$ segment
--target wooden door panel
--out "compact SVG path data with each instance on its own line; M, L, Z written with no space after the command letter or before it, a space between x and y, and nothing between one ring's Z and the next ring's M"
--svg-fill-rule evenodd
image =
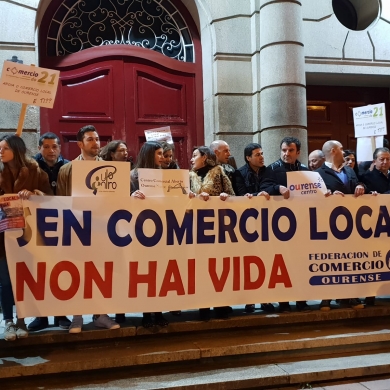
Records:
M389 113L389 88L347 87L317 86L307 86L307 107L309 152L315 149L321 149L324 142L328 140L333 139L340 141L346 149L356 150L356 140L354 136L353 115L352 108L371 104L382 103L386 103L387 116Z
M194 75L171 70L145 63L124 62L124 68L126 103L125 112L127 127L127 138L131 156L136 156L140 148L145 141L144 130L165 126L170 126L175 146L175 156L181 168L189 168L189 154L194 144L196 137L196 104L195 81Z

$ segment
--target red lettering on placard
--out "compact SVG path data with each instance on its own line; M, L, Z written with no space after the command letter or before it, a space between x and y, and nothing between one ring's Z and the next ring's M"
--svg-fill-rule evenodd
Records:
M244 256L244 290L254 290L259 288L263 285L265 278L265 267L263 261L259 257L255 256ZM258 270L258 276L256 280L252 281L251 278L251 266L252 264L256 266Z
M85 263L85 271L84 275L85 280L84 285L84 299L92 299L93 281L96 285L104 298L112 298L112 292L113 270L113 262L104 262L104 279L100 274L95 265L92 261Z
M148 289L147 296L150 297L156 297L156 287L157 265L157 261L152 261L148 263L148 274L138 274L138 262L129 262L129 289L128 294L129 298L137 298L137 288L139 283L145 283L148 285Z
M178 266L176 260L169 260L164 277L161 287L159 295L161 297L167 296L169 291L176 291L177 295L185 295L185 291ZM172 278L173 276L173 280L171 280Z
M223 268L222 273L220 278L219 279L216 270L216 258L209 258L209 273L216 292L222 292L224 288L226 281L230 271L230 257L224 257L223 260Z
M233 291L239 291L240 289L240 279L241 275L240 264L240 257L236 256L238 257L233 257Z
M69 300L75 296L80 286L80 275L76 265L69 261L61 261L54 266L52 271L50 277L49 285L53 296L59 300ZM68 272L71 276L71 283L68 289L64 290L61 289L58 282L59 277L62 272Z
M16 262L16 301L24 301L24 285L26 284L29 288L32 294L36 300L44 300L45 296L45 288L46 266L46 262L37 262L37 274L36 281L27 266L24 262Z
M274 258L274 260L271 272L268 288L275 288L275 287L277 283L284 284L285 288L290 288L293 286L292 285L287 268L284 261L283 256L280 254L276 254ZM280 270L280 275L279 273Z
M188 295L192 295L195 294L195 284L196 286L195 279L195 259L188 259L188 284L187 282L188 288Z

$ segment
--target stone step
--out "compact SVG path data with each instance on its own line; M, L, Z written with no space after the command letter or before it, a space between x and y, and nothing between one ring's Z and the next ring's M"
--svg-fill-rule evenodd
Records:
M257 367L267 366L271 363L271 371L282 364L291 364L297 360L324 358L342 357L372 353L378 355L390 352L390 331L388 317L354 319L348 322L317 321L304 324L285 324L263 327L209 330L208 332L197 332L158 334L147 337L124 337L119 334L121 330L109 331L111 338L90 340L70 343L66 342L51 344L21 345L17 348L0 348L0 379L66 373L73 373L127 367L127 373L133 375L143 370L145 377L163 372L170 366L170 370L182 370L182 365L191 367L191 372L197 372L203 376L207 370L219 366L237 369L237 365L243 367L249 372L258 371ZM5 344L15 346L27 339ZM114 332L118 332L118 337L114 338ZM67 338L76 336L67 334ZM367 367L372 363L368 360ZM319 380L325 380L322 376Z

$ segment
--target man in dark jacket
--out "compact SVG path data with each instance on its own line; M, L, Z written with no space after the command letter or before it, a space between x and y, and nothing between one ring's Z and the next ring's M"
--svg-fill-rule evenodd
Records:
M53 133L49 132L42 135L39 140L39 153L34 156L35 159L38 163L41 169L47 173L49 178L49 182L54 194L56 194L57 180L59 169L65 164L69 162L60 155L61 149L59 137ZM48 317L36 317L28 326L28 331L38 331L48 327ZM67 330L72 322L64 316L54 317L54 325Z
M54 194L56 194L57 181L58 173L61 167L70 161L63 158L60 153L61 151L60 139L56 134L49 132L42 135L39 140L39 153L34 156L40 167L43 170L48 174L50 183Z
M362 180L365 185L370 192L376 192L382 194L390 194L390 179L389 175L390 163L390 149L383 147L375 150L373 155L374 163L374 168L372 171L368 171L363 175Z
M267 167L264 176L264 180L261 185L260 189L263 191L269 191L270 195L282 194L286 200L290 195L289 189L287 187L287 172L302 171L309 171L309 169L298 161L301 145L300 140L294 137L284 137L280 144L281 158ZM309 312L310 308L305 301L296 301L296 307L298 311ZM282 312L290 312L291 308L288 302L279 302L279 310Z
M364 184L359 182L354 170L345 165L344 162L343 147L341 143L335 140L331 140L324 143L322 150L326 160L322 167L315 171L321 175L328 190L329 190L334 194L344 195L345 194L353 194L357 197L363 195L366 191ZM356 297L351 299L342 299L341 303L355 309L361 309L365 307ZM330 310L330 300L323 300L320 306L320 310Z

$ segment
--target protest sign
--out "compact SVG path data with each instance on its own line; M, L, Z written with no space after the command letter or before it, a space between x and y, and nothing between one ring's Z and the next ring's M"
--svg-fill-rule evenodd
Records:
M160 142L164 141L170 144L173 144L173 141L170 129L170 126L164 126L166 127L157 128L146 130L144 130L146 141L155 141Z
M230 197L225 202L214 196L206 202L196 198L177 197L173 203L171 198L153 198L142 200L129 197L117 197L113 203L102 197L40 197L24 202L30 213L26 220L27 228L23 231L6 231L5 236L7 258L19 317L76 314L139 312L150 312L244 304L248 302L275 302L385 295L390 294L390 252L388 244L390 232L389 195L355 197L347 195L343 197L333 196L319 200L302 197L286 200L281 197L273 197L268 201L263 197Z
M12 61L5 61L3 67L0 83L0 98L4 99L37 106L49 108L53 108L59 80L59 71L11 62Z
M290 197L305 197L310 196L323 197L327 193L327 189L325 184L322 178L318 172L300 171L295 172L287 172L287 187L290 191Z
M168 196L172 197L185 195L189 193L189 171L180 169L144 169L138 169L139 181L139 189L148 197L155 197Z
M19 195L15 194L7 194L0 196L0 232L10 229L19 229L25 227L25 222L24 217L22 200L20 199Z
M72 163L72 196L88 196L92 195L103 196L130 196L130 163L114 161L97 161L75 160Z

